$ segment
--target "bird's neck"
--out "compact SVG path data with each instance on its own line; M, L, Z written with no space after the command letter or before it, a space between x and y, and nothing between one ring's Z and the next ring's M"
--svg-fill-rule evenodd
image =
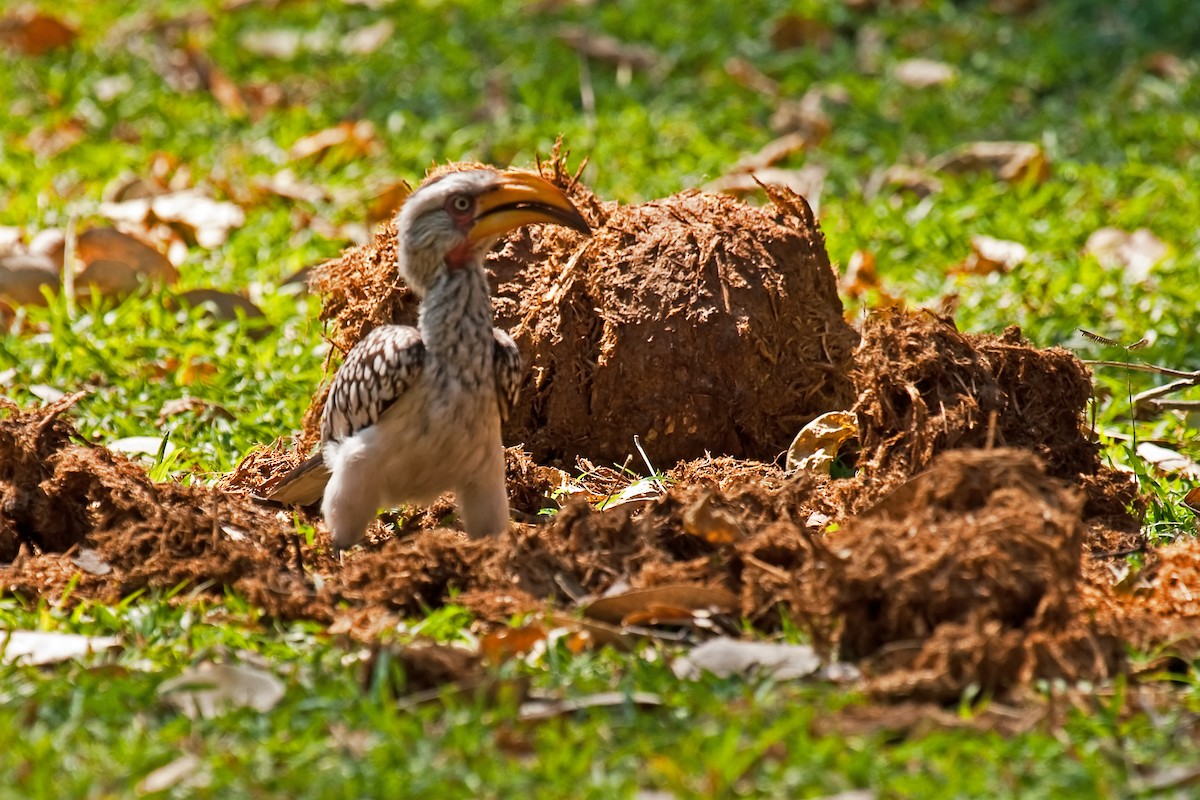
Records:
M490 291L486 274L481 264L473 263L464 268L443 270L431 284L420 307L418 325L427 353L436 361L455 366L473 366L483 356L490 356L493 346L493 322Z

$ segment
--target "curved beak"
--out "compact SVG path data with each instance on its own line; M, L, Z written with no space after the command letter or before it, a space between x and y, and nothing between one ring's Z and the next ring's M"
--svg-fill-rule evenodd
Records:
M509 171L500 174L497 184L478 196L475 221L468 235L469 244L476 245L496 238L524 225L535 223L546 223L563 225L590 236L591 230L587 223L563 192L540 176L528 172Z

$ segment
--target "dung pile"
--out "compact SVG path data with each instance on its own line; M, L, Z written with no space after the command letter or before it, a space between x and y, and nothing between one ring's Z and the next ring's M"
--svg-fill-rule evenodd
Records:
M794 608L816 622L811 626L826 646L853 660L866 659L873 674L872 689L882 695L953 701L972 685L993 696L1036 678L1098 679L1111 675L1122 661L1119 641L1079 616L1077 598L1083 549L1082 494L1067 483L1049 476L1039 459L1024 449L955 450L936 457L933 465L870 510L847 520L836 532L814 542L816 566L796 590Z
M754 208L728 197L692 191L632 207L601 202L566 172L559 158L542 171L572 197L595 231L590 240L555 225L519 230L489 255L497 326L511 330L529 366L518 406L506 431L506 441L525 444L537 461L572 463L576 456L620 462L633 450L633 436L641 436L654 458L666 464L711 453L773 460L803 423L825 410L846 407L854 398L847 372L857 336L843 319L834 276L817 223L802 196L771 189L771 208ZM391 322L412 324L416 302L397 274L395 228L388 226L367 246L354 249L316 271L312 286L326 298L321 318L333 323L332 341L345 351L374 326ZM318 393L306 421L305 443L315 441L323 397Z

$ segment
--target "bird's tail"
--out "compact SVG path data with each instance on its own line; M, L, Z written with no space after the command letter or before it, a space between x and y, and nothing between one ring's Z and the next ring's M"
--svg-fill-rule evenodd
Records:
M326 467L323 452L318 452L301 464L285 474L279 482L264 493L259 499L290 506L304 507L317 505L321 502L330 476L330 470Z

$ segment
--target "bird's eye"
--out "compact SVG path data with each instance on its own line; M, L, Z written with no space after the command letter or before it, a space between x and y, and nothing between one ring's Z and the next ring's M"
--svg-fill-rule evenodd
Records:
M450 206L455 212L464 213L470 210L473 204L469 196L460 194L451 198L450 202Z

